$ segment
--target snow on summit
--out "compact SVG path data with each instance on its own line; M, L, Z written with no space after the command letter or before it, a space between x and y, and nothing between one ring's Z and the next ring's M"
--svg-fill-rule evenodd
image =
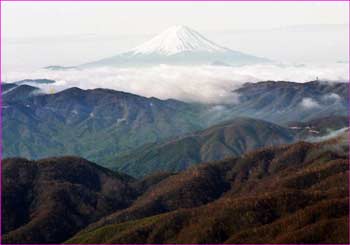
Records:
M172 55L188 51L213 52L224 52L229 50L210 41L204 37L196 31L186 26L177 25L172 27L171 27L161 33L145 43L129 51L136 55L141 54L151 54Z
M110 66L115 67L129 67L152 66L161 64L176 65L222 65L243 65L269 62L269 60L229 49L221 46L209 40L194 30L188 27L180 25L177 25L169 28L148 41L134 48L122 53L96 61L84 64L78 67L82 68Z

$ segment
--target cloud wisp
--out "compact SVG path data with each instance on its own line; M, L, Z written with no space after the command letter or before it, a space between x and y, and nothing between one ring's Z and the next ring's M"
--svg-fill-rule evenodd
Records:
M338 94L334 93L331 93L323 96L323 100L327 101L328 102L338 103L341 99L341 98Z
M349 127L344 127L346 128L343 128L329 132L327 135L316 137L309 137L307 140L307 141L312 142L320 142L335 138L340 136L346 133L349 129Z
M320 104L315 100L311 98L303 98L303 99L300 104L302 108L303 107L305 109L312 109L320 107Z

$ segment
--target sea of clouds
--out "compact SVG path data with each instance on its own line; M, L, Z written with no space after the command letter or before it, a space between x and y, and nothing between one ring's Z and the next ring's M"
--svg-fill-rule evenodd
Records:
M108 67L88 69L52 70L43 69L27 72L14 72L10 71L5 74L5 82L13 82L25 79L41 79L43 78L55 80L55 84L34 84L39 87L45 92L58 92L70 87L78 87L84 89L105 88L128 92L148 97L156 97L162 99L169 99L169 98L193 102L226 104L237 101L237 94L231 92L247 82L254 82L270 80L279 80L301 82L305 82L317 79L331 81L348 81L349 73L349 63L334 63L332 64L313 65L301 64L297 65L275 64L264 64L235 67L225 66L180 66L160 65L151 67L131 68L116 68ZM316 106L316 104L306 100L305 106Z

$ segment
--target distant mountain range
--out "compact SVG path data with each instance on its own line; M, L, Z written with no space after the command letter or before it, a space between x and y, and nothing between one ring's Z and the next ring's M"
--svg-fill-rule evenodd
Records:
M84 68L104 66L138 66L162 64L183 65L207 65L214 64L237 65L242 65L271 62L268 59L246 54L223 47L209 40L194 30L188 27L179 25L171 27L148 41L130 50L111 57L92 62L78 66L80 68ZM57 66L51 66L56 69L57 69Z
M2 84L3 98L3 157L25 157L33 159L63 155L78 155L107 166L117 165L123 170L126 163L134 162L149 151L154 153L161 149L165 151L164 157L170 160L160 163L159 167L168 165L167 170L179 170L196 162L219 159L226 156L235 156L252 149L277 143L290 143L290 129L280 129L275 123L285 127L292 122L305 122L312 119L327 117L348 117L347 83L331 83L315 81L307 83L277 82L262 82L255 84L248 84L234 91L240 98L238 103L229 105L203 105L187 103L175 100L162 100L144 97L127 93L104 89L83 90L78 88L71 88L55 94L43 94L38 88L24 84ZM233 123L227 127L221 123L240 117L262 119L267 122L247 120L243 123ZM150 162L149 170L128 173L139 175L153 171L159 160L153 159L150 154L147 158ZM338 129L332 121L329 121L328 129ZM317 137L328 133L327 127L324 127ZM172 160L169 156L177 149L177 156ZM277 138L263 138L266 132ZM169 164L175 159L181 160L175 166ZM130 164L128 168L138 171L136 165ZM181 150L189 144L194 147L189 150ZM126 162L124 156L131 152L133 153ZM300 131L294 129L292 137ZM205 131L192 134L200 129ZM29 84L35 84L32 79ZM181 140L172 138L178 136ZM172 143L166 143L169 139ZM125 164L119 162L124 160Z
M177 174L165 173L148 176L140 180L110 171L83 159L71 157L51 158L35 161L17 158L3 160L3 187L2 232L3 243L121 243L286 243L348 243L348 172L349 168L347 132L343 134L322 143L298 143L286 146L278 146L261 149L238 157L199 165Z

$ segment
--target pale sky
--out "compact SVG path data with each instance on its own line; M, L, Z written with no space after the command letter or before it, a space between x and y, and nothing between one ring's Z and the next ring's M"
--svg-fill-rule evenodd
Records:
M88 34L104 35L111 34L154 34L172 25L183 24L198 30L222 30L267 29L293 25L328 24L347 24L349 17L349 8L347 2L13 2L7 1L2 3L2 28L4 37L28 37Z
M6 1L2 3L1 23L2 27L2 67L4 72L33 69L51 65L76 65L115 55L119 52L127 50L146 41L150 38L173 25L185 25L196 30L209 39L223 46L242 52L283 62L302 63L306 62L317 63L348 61L349 47L349 11L348 2L163 2L36 2Z

